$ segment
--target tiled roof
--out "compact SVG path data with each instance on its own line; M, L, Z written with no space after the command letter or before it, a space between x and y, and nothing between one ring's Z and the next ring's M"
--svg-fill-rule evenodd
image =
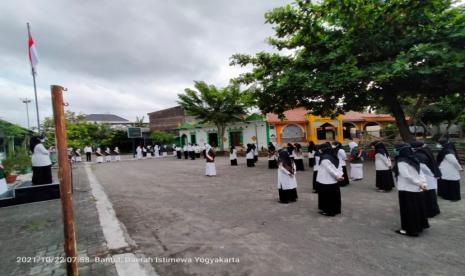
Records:
M85 116L85 120L88 121L104 121L113 122L117 121L124 122L129 122L128 120L123 118L116 115L110 114L89 114Z
M290 110L284 112L285 119L284 117L283 121L290 122L304 123L306 120L305 115L307 114L307 110L304 108L298 108ZM273 113L268 113L266 116L267 121L270 123L277 123L282 122L278 117L278 115Z
M364 121L373 121L377 120L386 121L395 121L394 117L388 114L382 114L364 113L352 111L347 111L343 116L343 121L353 122ZM307 114L307 110L303 108L297 108L284 112L285 119L282 121L286 122L305 123L306 121L305 115ZM268 123L277 123L282 122L278 117L278 115L273 113L268 113L266 116Z

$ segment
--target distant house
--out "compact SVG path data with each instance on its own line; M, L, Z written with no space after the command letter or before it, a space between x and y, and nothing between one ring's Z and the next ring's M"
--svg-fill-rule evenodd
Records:
M185 110L180 106L176 106L174 107L148 113L149 119L149 126L151 131L160 131L169 132L178 135L178 130L180 125L185 122L191 122L196 120L192 116L187 116Z
M0 119L0 160L2 160L5 156L8 151L14 150L14 148L21 145L26 142L33 133L33 132L18 125L16 125L7 121Z
M116 129L125 129L133 125L133 123L128 120L113 114L89 114L85 116L85 121L89 122L90 123L103 124L107 124L111 126L111 128Z

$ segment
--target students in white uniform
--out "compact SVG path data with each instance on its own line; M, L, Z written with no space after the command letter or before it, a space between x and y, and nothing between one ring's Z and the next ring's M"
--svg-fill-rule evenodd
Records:
M186 159L188 159L188 146L186 145L184 145L183 148L184 159L188 160Z
M120 151L118 147L115 147L113 153L114 151L114 161L120 161L121 159L120 155Z
M155 146L155 157L160 157L160 147L157 143Z
M82 162L81 150L78 148L77 150L76 148L75 155L75 162L79 163Z
M350 173L352 180L357 181L363 179L363 151L359 148L358 144L354 142L350 142L349 145L351 157L350 170L351 168Z
M87 162L91 162L92 146L91 148L88 144L84 149L84 153L86 154L86 160Z
M143 155L142 151L142 147L140 146L139 145L136 149L136 159L140 159L138 160L142 159Z
M200 158L201 157L201 153L200 146L197 144L194 145L194 150L195 156L196 158Z
M106 147L104 154L105 156L105 162L111 162L111 152L109 147Z
M150 159L152 158L152 154L153 150L151 146L149 145L147 145L147 158Z
M397 189L399 193L399 202L401 221L401 228L395 232L402 235L414 236L418 236L425 228L429 228L429 225L425 208L424 195L423 191L427 190L427 184L424 176L420 169L420 163L414 154L409 144L400 144L395 146L396 162L394 169L397 181Z
M318 207L320 210L320 214L328 216L334 216L341 213L341 198L339 182L343 179L343 173L339 166L339 161L332 147L329 143L325 143L320 147L321 155L319 163L317 179L318 185Z
M216 169L214 161L215 159L215 154L213 150L210 145L207 145L206 150L206 176L216 176Z
M315 145L315 149L314 147L315 153L314 157L315 159L315 163L313 167L313 179L312 184L313 188L312 192L315 193L319 192L318 191L318 186L317 178L319 165L321 154L320 149L320 145Z
M313 168L315 164L315 145L313 141L310 141L309 145L308 146L308 153L309 167Z
M302 146L298 143L296 143L295 146L294 151L293 149L294 162L296 166L296 170L299 171L303 171L305 170L304 166L303 157L303 153L301 147Z
M246 155L246 161L247 167L254 167L254 153L253 149L252 144L247 144Z
M189 144L187 148L188 152L188 154L191 160L195 160L195 153L194 148L192 144Z
M177 145L175 148L177 159L182 159L182 156L181 147Z
M268 168L271 169L277 169L278 167L277 157L276 153L276 149L272 142L269 142L268 149Z
M30 149L32 153L31 161L33 174L32 177L32 185L50 184L53 182L52 177L51 166L51 162L49 152L42 143L43 139L36 137L32 137L30 143Z
M103 155L100 148L98 147L95 153L96 155L96 162L99 163L103 163L104 159L103 160Z
M394 186L394 181L392 172L391 167L392 169L392 163L388 152L385 146L382 142L376 142L374 146L375 148L375 158L376 180L376 187L377 191L382 192L387 192L391 191Z
M296 167L293 161L291 160L287 151L284 150L279 153L279 159L278 178L277 185L279 196L279 202L285 204L290 202L294 202L298 200L297 190Z
M333 145L335 153L339 161L339 168L343 173L343 180L339 181L339 185L342 187L349 185L349 177L348 177L346 165L347 155L344 149L343 148L341 143L336 141L337 142L333 142Z
M239 165L237 163L237 150L234 145L231 145L230 149L230 153L229 157L231 165L231 166L235 166Z
M441 151L437 154L437 161L442 175L438 183L438 195L444 199L452 201L457 201L461 200L460 187L460 174L463 170L463 166L459 163L454 145L450 142L446 140L441 140L440 143L442 147Z
M432 152L422 141L416 141L411 143L412 148L414 152L415 156L420 162L420 169L424 176L427 182L428 190L424 192L424 196L426 209L426 213L428 218L432 218L440 213L440 209L437 202L437 197L436 193L437 185L437 180L441 177L441 173L438 165L434 157Z

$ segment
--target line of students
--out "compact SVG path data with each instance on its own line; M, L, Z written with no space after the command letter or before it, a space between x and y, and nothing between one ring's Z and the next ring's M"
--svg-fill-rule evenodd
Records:
M110 162L115 161L120 161L121 159L120 155L120 151L118 147L115 147L114 150L110 150L110 148L108 147L106 147L105 151L102 151L99 146L95 151L96 159L96 163Z

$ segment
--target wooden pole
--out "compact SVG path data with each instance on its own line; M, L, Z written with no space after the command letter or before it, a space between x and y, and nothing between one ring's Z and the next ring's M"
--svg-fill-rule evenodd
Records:
M75 225L72 199L71 176L71 169L68 161L67 144L66 128L64 110L63 94L64 88L57 85L52 85L51 88L56 137L58 162L59 168L60 192L62 207L64 234L64 248L67 259L66 258L67 268L67 275L72 276L77 276L78 272L76 246Z

